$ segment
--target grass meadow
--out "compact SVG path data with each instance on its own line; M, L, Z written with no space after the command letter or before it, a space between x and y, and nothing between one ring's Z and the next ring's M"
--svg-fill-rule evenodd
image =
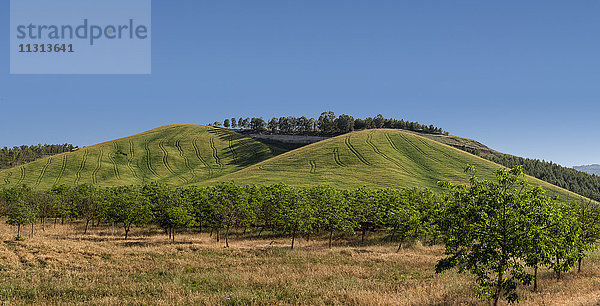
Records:
M107 226L93 227L87 235L82 235L84 225L47 222L43 231L41 226L36 226L34 236L22 241L15 241L15 229L0 220L0 303L14 305L25 304L48 305L62 304L129 305L401 305L485 305L486 301L479 300L475 295L472 279L467 275L450 272L439 275L434 274L434 265L443 254L443 246L424 246L418 242L397 252L395 243L384 241L384 234L370 233L363 244L355 237L337 237L332 248L327 248L327 237L317 237L308 241L298 238L294 250L289 249L291 239L266 232L259 239L256 232L238 233L231 236L229 249L208 233L184 233L177 235L174 244L158 229L134 229L132 239L124 240L120 229ZM530 288L519 289L522 305L597 305L600 301L600 252L594 252L585 261L581 273L574 272L566 273L561 281L557 281L549 271L541 270L539 292L532 292Z

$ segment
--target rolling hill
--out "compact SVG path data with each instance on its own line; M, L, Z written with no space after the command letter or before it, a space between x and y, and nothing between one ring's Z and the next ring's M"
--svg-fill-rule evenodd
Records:
M456 183L466 183L469 176L463 172L467 164L475 165L478 176L492 180L496 170L503 167L487 160L433 140L406 131L387 129L375 129L354 132L342 135L287 152L231 174L203 182L209 184L221 181L232 181L242 184L262 183L271 184L282 182L296 186L309 186L317 184L326 184L340 188L353 188L362 186L373 187L424 187L440 190L437 184L438 180L447 180ZM579 199L583 197L532 177L526 177L530 183L541 186L553 195L557 195L564 199Z
M48 189L55 185L65 184L70 185L89 183L100 186L139 184L156 181L177 185L192 184L233 172L274 156L271 149L265 145L237 133L223 129L196 125L169 125L132 136L87 147L71 152L40 159L18 167L0 171L0 188L23 184L41 189Z
M325 184L340 188L373 187L424 187L439 190L437 182L443 180L459 183L466 183L469 176L463 172L467 164L475 165L479 176L493 180L495 170L503 167L490 161L412 132L392 129L375 129L358 131L338 136L277 155L280 151L231 130L199 125L168 125L139 134L83 148L76 151L44 158L21 166L0 171L0 188L24 184L39 189L47 189L60 184L72 185L89 183L100 186L110 186L140 184L156 181L174 185L209 184L225 181L231 181L242 184L273 184L282 182L296 186L311 186L317 184ZM580 196L529 176L530 183L544 187L551 194L566 199L582 198Z

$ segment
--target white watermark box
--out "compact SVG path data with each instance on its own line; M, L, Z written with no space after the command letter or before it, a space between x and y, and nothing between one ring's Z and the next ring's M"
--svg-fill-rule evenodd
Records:
M151 0L10 0L10 74L151 74Z

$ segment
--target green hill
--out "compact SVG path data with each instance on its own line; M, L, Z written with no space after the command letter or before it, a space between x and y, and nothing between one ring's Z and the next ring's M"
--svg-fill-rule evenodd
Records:
M373 129L349 133L276 155L271 147L236 132L225 129L195 125L169 125L132 136L37 160L21 166L0 171L0 188L24 184L39 189L48 189L56 185L64 184L71 185L89 183L100 186L110 186L146 183L156 181L174 185L211 184L223 181L232 181L242 184L272 184L283 182L297 186L311 186L317 184L327 184L338 188L375 187L425 187L438 190L437 181L444 180L459 183L466 183L469 176L463 172L467 164L475 165L480 177L492 179L496 170L502 166L437 141L407 131L387 129ZM532 184L543 186L551 194L560 196L564 199L582 198L575 194L532 177L527 178Z
M192 184L231 173L274 156L271 149L267 146L235 132L217 128L195 125L167 125L136 135L83 148L73 152L65 153L37 160L21 166L0 171L0 188L23 184L41 189L48 189L55 185L65 184L70 185L89 183L101 186L109 186L135 184L157 181L177 185Z
M465 165L470 164L476 167L478 176L494 180L494 172L503 167L487 160L433 140L406 131L386 129L376 129L349 133L303 147L280 155L229 175L206 181L205 185L221 181L232 181L243 184L260 183L270 184L282 182L297 186L309 186L317 184L326 184L341 188L353 188L361 186L376 187L426 187L439 190L437 183L440 180L446 180L456 183L467 183L468 175L464 173ZM564 199L580 199L580 196L532 177L527 177L530 183L544 187L550 194L559 196Z

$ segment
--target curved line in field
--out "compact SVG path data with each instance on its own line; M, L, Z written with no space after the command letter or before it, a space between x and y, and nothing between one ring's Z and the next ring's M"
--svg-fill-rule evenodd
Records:
M52 160L52 157L49 157L47 162L41 170L40 174L38 177L36 181L35 188L40 184L43 177L47 169L50 165Z
M115 176L119 181L120 179L120 174L118 168L118 166L115 159L116 151L117 153L119 149L117 143L115 142L113 142L113 147L115 152L109 152L108 156L110 160L113 165L113 171Z
M175 142L175 145L179 152L180 156L184 159L184 163L187 169L188 169L192 176L192 180L194 179L195 175L195 171L191 166L189 162L189 160L185 154L185 153L181 145L181 141L180 139Z
M58 185L58 182L61 180L67 165L67 155L66 153L63 157L62 164L60 169L59 174L55 180L54 185Z
M348 135L345 139L345 143L346 145L355 156L364 164L370 166L371 164L354 148L350 141L350 135Z
M198 159L199 160L207 167L209 174L210 177L212 174L212 168L201 155L200 152L199 148L197 144L197 139L194 139L192 143L194 148L195 154Z
M397 166L406 172L406 173L411 174L404 166L403 164L388 156L384 153L379 150L379 149L372 140L372 133L369 133L367 137L366 141L368 145L372 148L374 152L390 162L394 163Z
M18 181L17 182L17 186L21 185L25 177L26 173L26 171L24 167L22 165L20 168L20 177Z
M101 168L101 162L103 155L103 151L101 150L99 150L99 156L98 154L97 164L95 168L92 173L92 181L94 185L98 186L98 182L97 175Z
M344 167L345 167L345 165L341 160L340 156L339 155L339 148L334 148L333 151L333 155L335 163L339 166Z
M81 164L80 165L76 174L76 178L74 184L76 186L78 185L81 177L81 172L84 170L86 162L87 162L88 154L89 153L87 149L84 149L84 152Z
M144 140L144 148L146 155L146 163L149 170L154 176L158 176L157 172L153 169L151 161L151 155L147 139L145 142Z
M219 157L218 156L218 152L214 142L214 139L212 138L210 138L210 143L212 150L213 158L214 158L216 162L220 169L221 168L223 167L223 166L221 162Z
M129 153L127 166L132 173L133 177L139 179L139 178L135 170L132 165L132 163L134 159L135 153L134 146L132 140L129 140Z

